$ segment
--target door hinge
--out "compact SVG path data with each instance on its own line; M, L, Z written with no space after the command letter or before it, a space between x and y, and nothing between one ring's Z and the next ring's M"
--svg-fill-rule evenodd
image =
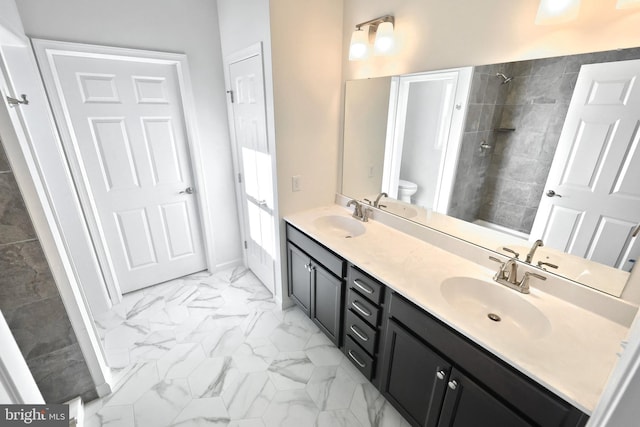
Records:
M242 183L242 177L241 173L238 173L238 183Z
M248 249L248 245L246 239L244 242L244 248L247 249Z
M230 94L230 99L231 103L234 103L234 92L231 90L227 90L226 93Z

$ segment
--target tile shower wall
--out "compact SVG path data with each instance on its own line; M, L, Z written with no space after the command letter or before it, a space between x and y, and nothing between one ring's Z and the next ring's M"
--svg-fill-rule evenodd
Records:
M79 395L86 401L96 398L95 388L57 288L27 212L13 174L10 169L3 147L0 143L0 308L16 340L46 403L61 403Z
M448 214L461 219L472 222L478 218L484 194L485 184L491 163L491 148L481 148L482 143L491 147L495 146L496 134L494 130L499 125L503 107L507 94L507 85L501 84L502 80L496 78L496 73L500 72L508 75L508 64L496 64L476 67L473 74L466 121L462 139L454 188Z
M451 215L469 221L480 219L528 234L531 229L544 188L580 68L584 64L619 61L640 58L640 48L628 49L517 62L476 68L468 114L467 127L464 137L459 162L460 166L455 187L456 210ZM514 78L502 87L497 98L493 116L495 128L515 128L513 132L491 132L483 122L484 110L490 109L495 89L490 83L493 79L500 81L495 75L498 71ZM477 150L480 138L487 140L492 148L483 154ZM490 84L484 85L483 75ZM478 114L479 104L482 112Z

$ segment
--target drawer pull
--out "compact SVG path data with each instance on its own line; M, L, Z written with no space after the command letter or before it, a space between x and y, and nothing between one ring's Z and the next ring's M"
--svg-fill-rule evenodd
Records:
M352 301L352 306L360 313L365 316L370 317L372 314L369 310L362 306L356 301Z
M370 287L359 280L360 279L355 279L353 282L359 289L368 294L373 294L374 290Z
M348 353L351 358L356 364L362 368L366 368L366 364L365 364L359 360L358 359L351 350L348 350Z
M351 331L359 338L363 341L366 342L369 340L369 337L364 333L359 330L355 325L351 325L350 328Z

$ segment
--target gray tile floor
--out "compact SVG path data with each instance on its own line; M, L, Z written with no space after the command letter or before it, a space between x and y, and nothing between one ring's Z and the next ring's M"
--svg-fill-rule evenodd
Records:
M241 267L213 274L200 273L125 295L123 302L96 320L109 363L121 378L117 389L110 395L85 405L86 426L133 427L194 426L268 427L343 426L366 427L404 427L408 425L397 412L307 317L296 307L281 311L275 304L270 294L252 273Z

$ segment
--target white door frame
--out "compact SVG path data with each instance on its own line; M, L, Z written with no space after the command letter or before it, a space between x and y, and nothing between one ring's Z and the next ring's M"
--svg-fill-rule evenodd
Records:
M88 303L89 299L79 284L88 271L81 271L81 267L90 270L94 265L77 265L70 255L69 246L81 244L79 239L83 238L81 224L69 224L67 220L76 221L75 217L61 218L60 206L70 209L77 206L64 197L54 202L53 196L61 194L61 187L68 176L56 169L62 160L61 149L34 55L28 45L5 46L0 39L0 91L2 95L0 102L0 128L6 153L58 289L99 396L104 396L111 391L112 376L101 347L99 338L91 319ZM27 94L31 104L8 108L4 95L16 97L23 93ZM74 236L65 236L64 229L71 229Z
M449 79L456 80L451 94L452 98L450 111L446 111L441 120L440 136L447 142L441 162L441 171L436 184L436 194L433 210L442 213L447 213L450 203L466 116L466 106L468 101L473 73L473 67L462 67L458 68L404 75L392 78L389 115L389 122L387 130L383 171L382 190L388 193L390 197L397 198L398 182L400 174L409 88L409 83L428 81L437 81ZM446 132L442 129L443 125L448 125Z
M200 146L195 119L195 112L190 77L186 55L180 54L55 41L38 39L32 39L34 49L39 62L42 76L47 86L58 88L55 67L53 61L55 56L73 56L89 58L110 59L170 65L176 68L183 108L190 160L196 185L200 222L204 236L203 240L207 266L209 270L215 269L214 239L212 227L205 219L210 217L210 207L204 190L206 187ZM103 275L113 304L121 301L122 295L108 251L103 240L95 237L101 235L97 218L91 209L84 209L84 215L91 233L97 258L100 262ZM63 102L58 97L58 93L48 93L49 97L55 100L51 105L61 136L72 175L78 177L82 176L82 169L72 145L73 138L68 123L62 118L66 116ZM82 206L93 206L94 202L82 179L75 179L74 181Z

